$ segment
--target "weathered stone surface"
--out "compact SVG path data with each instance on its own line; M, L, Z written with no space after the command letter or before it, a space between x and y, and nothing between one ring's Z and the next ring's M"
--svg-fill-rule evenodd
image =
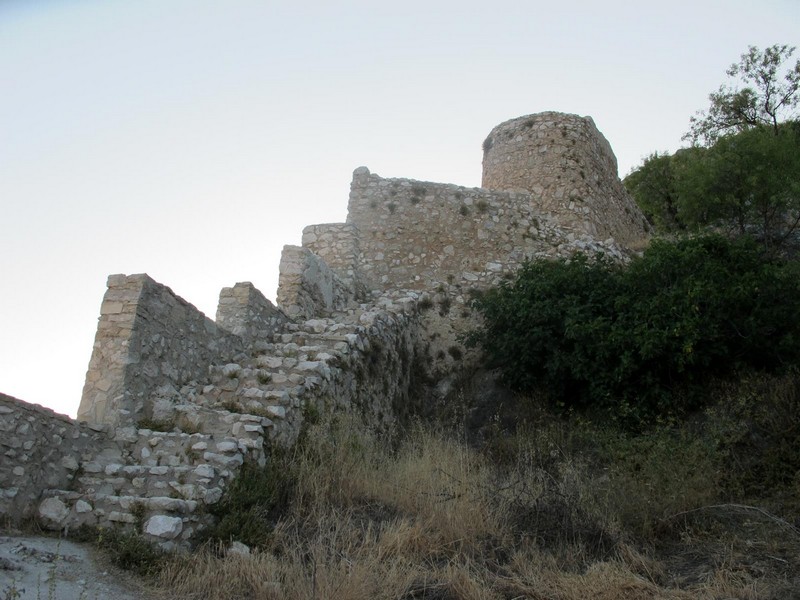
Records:
M624 244L636 243L646 237L648 226L646 220L619 180L616 159L608 142L598 130L591 118L552 112L547 112L513 119L496 126L484 142L483 188L500 190L522 189L531 192L534 205L557 218L561 224L600 239L611 237Z
M277 308L258 290L249 282L238 283L231 288L223 288L220 295L216 319L218 326L241 338L245 344L253 344L261 339L268 338L282 327L288 320L287 316Z
M114 312L102 312L78 415L79 419L94 423L129 426L139 419L151 416L156 398L154 390L180 389L183 381L202 379L206 374L208 366L215 358L231 356L244 348L241 339L219 328L199 310L145 274L109 276L104 306L114 306Z
M69 509L59 498L47 498L40 503L38 510L39 517L47 524L53 526L62 526L69 515Z
M193 473L199 477L208 478L213 478L215 474L215 470L212 466L207 464L203 464L198 466Z
M150 518L146 523L144 529L145 533L159 538L168 539L173 539L179 535L183 528L182 518L158 515Z
M267 406L266 409L267 413L276 418L280 419L284 419L286 416L286 409L281 406Z
M133 524L137 522L136 516L130 513L119 511L111 511L108 515L108 520L114 523L118 523Z
M242 543L237 541L232 541L228 549L228 554L243 556L249 556L251 553L250 548L246 545Z
M311 225L303 231L302 247L287 246L282 257L277 308L247 281L221 291L216 323L147 275L111 275L109 279L79 413L84 424L0 394L0 515L20 519L35 512L53 527L71 527L87 523L136 529L141 527L167 549L188 545L192 535L210 523L210 513L199 508L216 503L246 460L263 466L268 459L265 444L293 445L307 416L324 411L358 411L374 429L390 431L421 370L446 374L430 391L444 397L456 371L472 369L476 357L461 345L460 336L474 326L469 292L499 283L529 258L571 256L575 251L599 252L624 261L627 244L644 234L644 223L619 186L614 156L590 119L547 113L501 123L489 136L484 162L484 189L402 179L385 179L362 167L354 171L346 223Z

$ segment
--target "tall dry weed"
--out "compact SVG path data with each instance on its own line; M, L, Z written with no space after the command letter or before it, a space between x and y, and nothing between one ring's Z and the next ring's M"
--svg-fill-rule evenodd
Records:
M314 426L290 456L294 490L284 513L272 531L268 546L247 556L232 555L210 548L173 562L161 575L161 584L172 598L219 600L232 597L274 600L374 600L489 600L513 598L538 600L621 599L675 600L694 598L767 599L763 589L723 568L689 590L667 588L663 565L625 540L619 493L647 493L636 481L611 490L612 483L624 482L611 470L597 469L595 459L576 450L583 442L564 438L561 432L544 428L516 439L513 458L500 468L485 455L450 436L420 427L414 429L400 445L391 445L346 419L330 424Z
M327 431L321 427L310 436L311 441L298 457L300 462L297 494L299 511L309 513L325 511L329 505L364 509L409 518L432 537L432 544L442 547L469 544L478 539L502 536L502 508L498 506L494 472L487 460L461 443L422 428L418 427L398 449L392 448L368 433L360 432L347 420L342 420Z

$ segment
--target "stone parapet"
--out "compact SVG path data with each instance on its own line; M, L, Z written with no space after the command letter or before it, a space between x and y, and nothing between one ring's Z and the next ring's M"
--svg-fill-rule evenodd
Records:
M361 302L367 300L366 289L363 282L360 267L362 256L360 245L361 236L358 230L354 225L347 223L329 223L323 224L310 225L303 229L302 242L302 247L309 250L324 260L327 265L332 269L347 287L352 289L356 300Z
M222 329L241 339L244 345L248 347L254 344L259 340L271 337L275 333L279 331L289 320L287 316L270 302L251 282L240 282L231 287L223 288L220 294L218 307L216 315L216 324Z

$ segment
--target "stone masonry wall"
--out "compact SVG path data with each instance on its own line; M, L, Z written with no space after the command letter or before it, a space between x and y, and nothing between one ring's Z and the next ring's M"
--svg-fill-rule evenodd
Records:
M625 261L628 246L643 237L646 223L621 189L611 148L589 118L547 113L505 122L493 130L485 144L484 184L488 189L379 177L362 166L354 172L346 223L313 225L304 229L302 247L286 246L281 259L277 309L249 282L222 289L215 323L169 289L145 275L112 275L103 301L96 339L78 415L88 426L0 394L0 514L15 519L35 513L44 526L60 529L89 525L131 528L166 548L189 547L194 535L211 520L207 507L218 502L244 462L265 465L271 445L292 446L310 417L342 411L358 413L364 426L390 432L409 407L421 381L443 398L454 378L471 367L476 357L461 346L461 335L477 322L470 311L470 292L499 283L528 258L568 257L577 251L606 254Z
M51 410L36 405L28 404L0 393L0 450L2 457L0 464L0 517L8 517L18 520L35 516L42 492L46 489L66 489L72 486L79 471L79 465L112 443L101 427L80 424Z
M356 227L348 223L330 223L324 224L310 225L304 228L302 236L302 247L306 248L323 259L328 266L337 274L344 284L353 290L356 299L362 301L366 299L366 288L362 280L360 266L362 255L360 244L360 233Z
M441 285L459 284L468 287L485 287L499 282L503 273L515 270L525 259L544 256L569 256L577 250L602 251L613 256L622 256L622 251L611 242L598 241L585 234L566 231L554 220L533 206L531 193L525 192L506 192L402 179L385 179L362 167L354 172L348 209L348 223L357 227L360 234L361 259L359 263L362 278L372 290L402 289L435 290Z
M136 382L137 396L125 395L122 399L149 407L149 411L132 409L126 418L86 426L11 398L0 409L0 429L14 433L5 444L8 448L0 474L4 512L15 521L21 519L23 507L45 527L58 530L87 525L130 529L167 549L188 546L197 531L212 522L207 507L217 502L246 460L264 465L270 445L292 446L309 416L343 411L360 415L364 426L391 433L399 416L407 409L421 346L419 294L394 291L360 304L350 301L346 310L291 321L247 282L222 290L218 318L238 336L207 320L198 310L145 275L111 277L100 321L99 348L117 350L94 355L92 367L101 373L121 373L123 392L129 381ZM29 456L48 465L42 477L27 480ZM304 248L302 252L335 278L323 260ZM81 411L90 417L99 413L85 396ZM106 315L127 327L109 327ZM58 445L51 453L43 454L53 439ZM60 441L67 438L78 440L68 447ZM172 355L185 351L186 363ZM109 358L115 362L104 365L99 361ZM201 323L206 334L197 334Z
M266 297L249 282L236 283L233 287L223 288L220 294L216 320L217 326L241 339L243 344L248 347L270 336L281 329L289 320L287 316L270 302Z
M618 177L616 159L607 140L597 129L592 118L553 112L546 112L509 120L494 128L484 142L483 187L495 190L525 190L532 193L532 204L552 215L565 227L584 232L602 240L611 237L625 245L635 244L646 238L649 226L635 203L627 193Z
M4 452L0 470L0 517L15 523L27 518L35 518L41 526L54 530L74 529L84 525L133 529L167 549L188 545L194 533L212 520L205 507L219 501L226 487L246 459L263 465L263 418L251 415L225 415L219 420L227 425L217 428L216 434L154 431L144 428L89 425L7 396L0 395L0 448Z
M217 435L228 427L219 420L229 414L261 415L269 443L291 446L300 432L308 410L321 415L343 410L360 412L370 427L386 430L393 428L396 408L403 406L411 389L413 367L421 342L419 295L410 292L382 296L379 301L356 305L343 312L327 317L322 316L285 324L282 331L258 342L258 350L238 356L235 362L213 364L209 367L210 379L206 385L186 386L181 390L181 402L173 406L173 419L179 427Z
M94 423L118 424L135 422L143 418L151 418L155 393L168 396L188 382L205 379L211 357L230 356L244 349L241 340L217 328L216 324L187 302L174 294L169 288L157 283L149 275L111 275L108 280L108 289L104 298L93 350L77 418Z
M344 310L356 300L356 292L352 282L345 279L329 267L325 260L308 249L301 247L288 245L283 248L279 269L279 286L277 294L277 300L282 309L289 317L309 319L315 316L328 316L335 312Z

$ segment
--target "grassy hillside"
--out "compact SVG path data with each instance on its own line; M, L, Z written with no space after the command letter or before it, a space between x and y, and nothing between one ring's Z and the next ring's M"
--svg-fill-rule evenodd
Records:
M469 416L478 409L467 389L461 391L460 411L449 410L446 423L411 427L400 439L386 440L361 432L359 424L346 420L314 425L294 451L276 456L266 471L251 469L221 507L226 516L213 539L197 553L168 561L157 575L158 586L171 598L402 599L471 600L475 599L692 598L725 599L797 598L800 587L800 449L796 443L800 422L800 379L794 375L778 378L752 378L733 386L716 386L713 407L683 423L636 434L578 417L555 417L534 400L494 405L495 414L476 431ZM251 543L251 555L243 556L225 551L231 539Z

